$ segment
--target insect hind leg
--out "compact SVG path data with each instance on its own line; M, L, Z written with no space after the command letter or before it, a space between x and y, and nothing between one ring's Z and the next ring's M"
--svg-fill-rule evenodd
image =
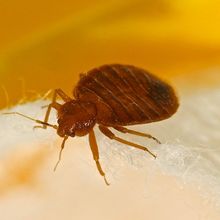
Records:
M148 148L137 144L123 139L118 137L107 128L107 127L99 125L99 128L102 133L108 137L108 138L113 139L119 142L130 146L138 149L143 150L147 152L152 156L155 158L156 158L156 155L149 150Z
M158 143L161 144L161 143L158 139L153 136L149 134L136 131L128 129L124 127L120 126L114 126L113 128L118 131L122 132L123 133L129 133L135 135L149 138L154 140Z

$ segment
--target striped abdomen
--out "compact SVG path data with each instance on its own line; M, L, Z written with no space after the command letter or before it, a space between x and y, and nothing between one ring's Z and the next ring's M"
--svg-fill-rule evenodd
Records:
M82 76L74 91L74 95L77 100L87 101L95 104L97 109L97 117L96 122L100 124L111 126L118 125L129 125L147 123L166 119L176 112L178 105L178 101L173 89L166 83L162 81L155 76L142 69L128 65L112 64L114 65L106 65L93 69L86 74Z

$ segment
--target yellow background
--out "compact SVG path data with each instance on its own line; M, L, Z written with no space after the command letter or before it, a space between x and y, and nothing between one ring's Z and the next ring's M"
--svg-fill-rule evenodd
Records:
M62 88L65 92L70 93L78 78L80 72L88 70L93 67L108 63L123 63L136 65L144 68L172 82L172 83L180 95L183 84L186 89L192 90L197 87L220 86L220 0L112 0L108 1L94 0L82 0L78 1L68 0L57 1L47 0L1 0L0 5L0 108L4 107L9 103L14 104L23 99L23 101L54 88ZM1 162L0 188L1 204L5 212L14 214L17 209L19 213L35 213L43 219L49 219L48 215L59 219L58 213L66 216L71 209L75 215L76 209L72 209L76 197L76 208L80 203L86 211L90 206L84 206L83 199L94 198L99 201L102 207L111 207L110 203L102 203L103 200L111 202L115 195L105 189L102 192L103 180L99 178L97 188L94 181L89 189L86 179L96 175L99 177L90 153L84 146L88 147L85 142L87 138L79 138L75 144L70 142L65 151L62 168L55 174L51 172L57 158L61 142L59 138L56 144L57 148L50 148L50 144L41 139L42 143L40 148L28 140L26 144L16 142L16 149L6 146L10 153ZM127 210L127 202L122 210L119 201L139 201L135 204L141 204L138 191L142 193L145 184L136 192L134 179L140 175L136 170L129 182L120 177L116 187L119 193L126 197L118 200L119 214ZM163 182L169 194L172 185L172 179L164 177L157 182ZM33 212L33 207L39 208L40 203L50 205L51 209L43 208L43 212ZM71 190L80 183L85 183L80 187L85 187L85 193L83 198L80 190ZM28 196L32 189L36 189L38 199L34 200ZM196 204L190 191L186 198L192 204ZM178 194L174 184L174 194L183 199L182 194ZM208 132L215 132L206 127L201 133ZM80 163L83 157L90 164ZM25 192L17 187L25 185ZM10 134L3 139L13 139ZM214 144L213 140L208 144L208 148ZM189 135L188 139L194 139L193 135ZM133 191L127 183L132 183ZM15 193L11 193L13 189L19 189ZM146 206L136 210L146 210ZM28 129L33 133L31 124ZM162 134L174 133L162 131ZM173 126L167 126L168 130L173 128ZM166 208L165 202L160 206ZM53 140L46 138L50 143ZM55 213L54 208L59 207ZM15 119L10 117L11 122ZM7 126L2 124L3 129ZM88 193L91 187L92 192ZM91 207L97 204L96 201ZM138 193L138 197L133 196Z
M10 103L14 103L27 96L31 97L38 93L42 93L54 88L61 88L70 93L78 78L78 74L93 67L107 63L123 63L136 65L144 68L171 81L179 77L186 78L193 78L205 85L219 84L219 72L214 70L219 69L220 47L220 12L220 1L214 0L121 0L104 1L98 0L88 0L74 1L66 0L58 1L46 0L31 1L23 0L18 1L12 0L0 1L0 107L6 106L8 93ZM214 76L207 74L205 70L211 70L215 72Z

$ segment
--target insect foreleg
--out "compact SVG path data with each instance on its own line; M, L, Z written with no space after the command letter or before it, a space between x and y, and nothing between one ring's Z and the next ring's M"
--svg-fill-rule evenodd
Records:
M106 180L105 173L103 171L99 162L99 155L98 146L96 140L95 135L93 130L91 130L89 134L89 141L91 149L93 155L93 159L95 160L97 168L100 174L100 175L104 177L104 180L107 185L109 185L108 181Z
M120 126L114 126L113 128L123 133L128 133L139 136L150 138L154 140L158 143L161 144L161 142L156 138L149 134L136 131L128 129L124 127Z
M53 96L52 101L48 106L44 119L44 122L46 123L48 122L51 110L51 108L55 108L57 110L59 109L61 105L59 103L58 104L56 100L58 96L61 97L62 100L66 102L73 100L67 95L62 91L64 90L59 89L55 89ZM45 123L41 128L47 129L47 125ZM39 126L34 126L37 127L41 127Z
M138 149L140 149L146 151L150 154L155 158L156 158L156 155L152 153L149 149L143 146L133 143L118 137L110 131L107 127L103 126L100 125L99 128L102 133L111 139L113 139L121 143L134 147Z

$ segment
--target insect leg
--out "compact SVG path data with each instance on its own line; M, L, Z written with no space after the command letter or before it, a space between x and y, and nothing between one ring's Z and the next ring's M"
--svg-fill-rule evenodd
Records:
M63 101L67 102L73 100L68 96L60 89L55 89L53 96L52 101L48 106L45 116L44 121L46 123L48 122L50 113L51 112L51 108L55 108L57 110L59 109L61 105L60 104L56 102L57 96L60 96ZM46 129L47 125L44 125L40 128L42 128ZM39 126L35 126L35 128L37 127L41 127Z
M98 146L96 140L95 135L93 130L91 130L89 134L89 141L91 149L93 155L93 159L95 160L97 168L101 176L103 176L104 180L107 185L109 185L108 181L106 180L105 173L103 171L99 162L99 155Z
M55 95L55 96L58 95L64 100L62 101L68 102L72 100L62 89L55 89L55 93L54 91ZM55 98L56 100L56 96ZM56 101L55 99L54 101Z
M123 133L128 133L139 136L150 138L154 140L158 143L161 144L161 142L156 138L149 134L136 131L128 129L124 127L120 126L114 126L113 128Z
M99 128L102 133L111 139L113 139L121 143L134 147L138 149L140 149L146 151L150 154L155 158L156 158L156 155L152 153L149 149L143 146L133 143L118 137L113 134L107 127L99 125Z

